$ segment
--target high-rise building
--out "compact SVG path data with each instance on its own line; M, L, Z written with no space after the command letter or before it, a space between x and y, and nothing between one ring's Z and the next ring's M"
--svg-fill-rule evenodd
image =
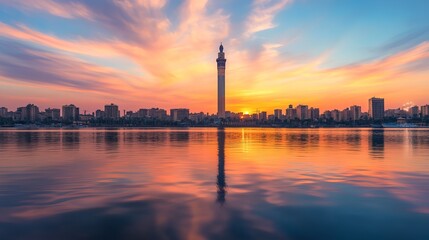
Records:
M343 110L340 113L340 121L349 121L353 118L351 116L351 112L349 108L347 108Z
M338 122L340 121L340 111L336 109L335 109L331 111L331 116L333 120L333 121Z
M411 118L415 118L419 117L419 107L417 106L412 106L414 107L410 107L408 111L409 115Z
M17 120L29 122L34 122L39 119L39 108L33 104L29 104L25 107L21 107L17 109L18 115L19 113L19 117Z
M99 109L97 110L96 110L95 114L95 118L97 119L101 119L105 118L105 112Z
M78 121L79 119L79 108L72 104L68 105L64 105L62 108L62 115L63 121L73 122L74 121Z
M267 112L265 111L263 111L259 113L259 120L262 121L266 121L267 119Z
M329 120L332 119L332 112L328 110L323 113L323 117L325 120Z
M371 119L372 118L374 120L382 120L384 117L384 99L382 98L378 98L372 97L374 98L369 99L369 108L368 112Z
M304 120L308 119L308 106L306 105L299 105L296 107L297 115L298 119L300 120Z
M308 116L310 119L315 120L319 119L320 115L320 111L319 108L315 108L311 107L308 111Z
M361 106L360 106L355 105L350 107L351 119L352 121L356 121L360 119L362 115L361 108Z
M274 115L275 119L280 119L278 120L283 119L282 113L282 109L275 109L274 111Z
M105 118L107 119L118 120L120 116L120 114L118 106L112 103L109 105L105 105L104 111L105 113Z
M225 75L226 63L225 54L223 51L224 49L222 43L219 48L218 58L217 59L218 81L218 117L221 118L225 118Z
M15 113L14 112L13 120L16 121L24 121L26 114L25 115L26 109L25 107L18 107Z
M289 105L289 106L286 110L286 119L291 120L292 120L296 118L297 118L297 112L295 108L293 108L293 105Z
M0 110L0 117L6 117L8 112L8 109L5 107L1 107Z
M26 108L27 108L28 120L32 122L34 122L39 119L39 108L33 104L28 104Z
M429 116L429 105L424 105L426 106L421 106L421 116L425 118Z
M170 117L172 121L181 121L187 119L189 119L189 109L184 109L184 108L182 109L170 109Z
M52 108L54 109L49 108L47 109L45 109L45 113L46 117L54 121L59 121L60 119L60 109Z
M133 118L135 116L137 116L137 114L136 114L132 111L126 111L126 113L124 117L128 119Z

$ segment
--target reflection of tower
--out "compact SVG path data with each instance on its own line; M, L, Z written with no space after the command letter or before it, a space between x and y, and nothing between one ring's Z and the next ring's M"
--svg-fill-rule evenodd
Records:
M218 165L217 186L217 200L221 205L225 202L226 190L225 168L225 133L223 129L219 129L217 133L218 147Z
M223 51L223 45L221 44L219 48L218 58L217 59L218 81L218 117L221 118L225 118L225 73L226 63L225 54Z

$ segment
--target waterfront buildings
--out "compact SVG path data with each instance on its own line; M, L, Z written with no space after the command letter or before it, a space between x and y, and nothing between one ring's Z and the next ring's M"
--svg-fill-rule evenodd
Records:
M267 112L265 111L263 111L259 113L259 120L262 121L266 121L267 119Z
M218 113L217 113L219 118L225 118L225 75L226 63L225 54L223 51L224 49L222 43L219 48L219 51L217 60L218 84Z
M95 117L97 119L104 119L105 117L105 112L101 110L97 109L99 110L96 110Z
M148 117L155 119L163 120L167 119L167 114L166 110L158 108L152 108L148 110Z
M175 122L180 121L187 119L189 119L189 109L182 108L180 109L171 109L170 112L170 116L171 120Z
M336 109L335 109L331 111L331 116L332 120L336 122L340 122L340 111Z
M79 108L72 104L68 105L64 105L62 108L62 115L63 121L69 122L78 121L79 119Z
M425 106L421 106L421 116L424 118L429 117L429 105L423 105Z
M28 104L27 106L18 108L17 111L14 116L15 120L27 122L34 122L40 119L39 114L39 109L36 105L32 104Z
M278 120L279 120L283 119L282 110L283 109L275 109L274 112L274 118Z
M9 110L5 107L1 107L0 110L0 117L7 117L8 111Z
M297 117L297 111L294 107L293 109L293 105L289 105L289 106L286 110L286 119L291 120L296 119Z
M402 109L398 108L396 109L389 109L385 110L384 115L384 117L389 118L407 118L408 114L408 112Z
M351 114L351 112L349 108L347 108L343 110L340 113L340 121L344 122L349 121L352 119Z
M311 107L308 111L308 118L312 120L316 120L319 119L320 115L320 111L319 108L315 108Z
M137 113L138 118L144 118L148 117L149 113L149 110L147 109L139 109Z
M116 105L112 103L109 105L105 105L104 111L105 117L106 119L117 120L118 120L120 116L119 107Z
M411 118L418 118L419 116L419 108L418 106L414 106L412 108L411 106L408 110L408 113Z
M203 121L204 121L204 119L208 116L202 112L198 113L193 113L189 114L189 119L194 122L199 123Z
M94 120L94 115L90 114L82 114L79 116L79 120L82 122L88 122L92 120L93 118Z
M368 112L371 119L376 120L383 120L384 116L384 99L382 98L378 98L374 97L370 99L369 100L369 108Z
M381 120L385 123L392 122L399 119L405 122L411 122L416 123L421 116L421 125L428 125L429 115L429 105L418 107L388 109L384 111L384 99L380 98L371 98L369 101L369 112L361 112L361 106L354 105L341 111L336 109L325 111L321 116L318 108L310 107L307 105L298 105L295 109L292 104L286 109L286 113L284 116L281 108L275 109L270 115L265 111L256 110L254 113L242 112L236 113L225 110L225 126L240 126L240 123L244 123L248 126L267 125L271 124L288 126L292 127L307 126L368 126ZM62 120L60 116L61 110L54 108L46 108L44 112L39 112L39 108L33 104L29 104L24 107L20 107L15 111L10 111L5 107L0 107L0 124L6 125L15 123L20 124L36 123L37 124L56 124L61 120L66 124L95 124L98 126L105 124L117 125L124 124L131 126L135 124L140 125L168 126L189 125L195 124L212 126L219 123L219 118L218 114L201 113L190 113L190 110L186 108L171 108L168 116L166 110L158 108L143 108L136 111L124 111L124 115L121 118L119 108L116 104L105 105L104 111L98 109L95 113L79 115L79 108L72 104L62 106Z
M306 105L298 105L296 109L297 114L297 118L300 120L304 120L308 119L308 106Z
M361 106L354 105L350 107L351 120L354 121L360 120L362 115Z
M53 108L51 109L52 108L49 108L45 109L45 117L48 119L55 121L59 121L61 117L60 116L60 109Z

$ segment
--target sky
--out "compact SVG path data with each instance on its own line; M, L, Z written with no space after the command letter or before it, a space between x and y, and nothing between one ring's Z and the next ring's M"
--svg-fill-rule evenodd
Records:
M285 109L290 105L304 104L322 109L343 109L352 105L361 105L364 112L368 107L368 99L374 96L385 98L386 108L397 108L410 101L419 106L429 103L429 1L424 0L169 0L0 0L0 106L5 106L12 110L32 102L43 109L72 103L89 112L104 108L105 104L115 103L123 110L137 110L141 108L188 108L193 112L217 113L217 76L216 61L219 44L223 43L227 60L226 79L226 109L236 112L272 111L277 108Z

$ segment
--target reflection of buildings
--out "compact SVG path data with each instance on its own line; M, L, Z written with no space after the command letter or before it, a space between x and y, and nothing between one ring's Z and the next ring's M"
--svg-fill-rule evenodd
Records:
M189 132L185 131L187 132L171 132L169 136L170 138L170 142L188 142L189 140Z
M219 129L217 133L218 147L218 165L217 186L217 202L221 204L221 205L225 202L226 190L225 168L225 134L224 130L220 129Z
M384 134L384 130L382 129L374 129L369 131L369 137L368 135L370 152L373 156L378 157L382 157L384 152L384 141L385 143Z
M63 131L62 134L62 144L65 149L75 149L79 148L80 142L80 132L78 131Z
M113 129L112 130L106 131L104 134L104 143L105 151L110 154L113 153L117 153L117 151L119 147L120 132L117 131L119 130Z

